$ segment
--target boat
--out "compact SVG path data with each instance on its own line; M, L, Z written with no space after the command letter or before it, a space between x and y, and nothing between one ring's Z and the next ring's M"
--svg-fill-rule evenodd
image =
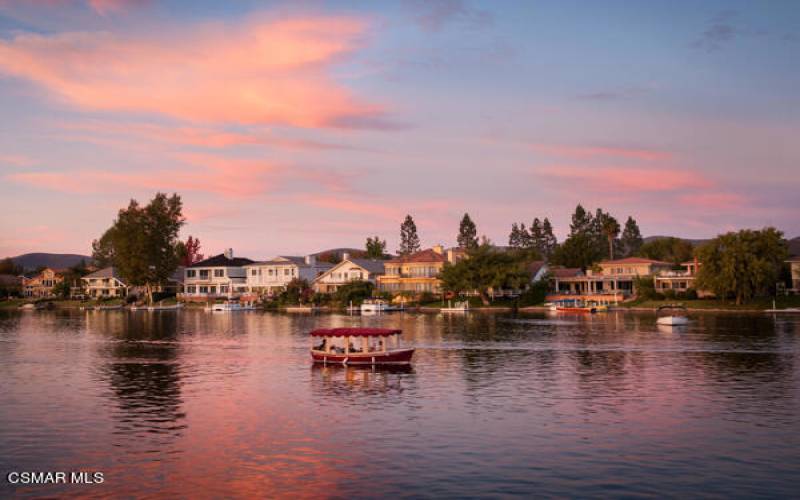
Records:
M452 313L465 312L469 311L469 305L468 301L462 301L456 302L454 306L449 300L448 302L448 307L444 307L439 310L443 313Z
M247 304L242 304L237 301L232 301L230 300L225 302L215 303L208 307L204 308L206 312L232 312L249 310L253 310L256 308L254 306Z
M312 339L311 355L314 363L352 365L398 365L411 363L415 348L404 348L400 346L400 336L402 331L398 329L366 328L333 328L331 329L319 329L309 332Z
M376 313L394 311L398 311L403 310L403 306L394 306L390 304L386 301L381 299L367 299L362 302L360 308L360 312L365 313Z
M178 304L168 305L156 305L145 307L149 311L168 311L179 310L183 308L183 304L179 303Z
M690 322L686 314L687 310L685 306L673 304L671 305L660 306L657 310L657 319L656 323L659 325L668 326L677 326L686 325Z
M285 306L285 312L292 313L310 313L314 312L319 308L312 305L298 305L294 306Z
M574 299L557 301L556 300L554 310L558 312L579 313L589 313L589 314L597 312L597 308L593 305Z

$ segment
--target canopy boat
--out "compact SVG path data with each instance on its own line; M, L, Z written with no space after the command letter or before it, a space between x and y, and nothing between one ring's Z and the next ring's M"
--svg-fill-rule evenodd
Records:
M597 308L593 305L579 300L572 299L570 300L561 300L555 302L555 311L559 312L582 313L593 313L597 312Z
M661 306L657 309L657 325L674 326L685 325L689 323L689 319L686 315L687 311L686 307L681 305L667 305Z
M237 301L229 300L228 301L219 303L215 303L210 306L204 309L208 312L231 312L249 310L253 310L256 308L254 306L247 304L243 304Z
M444 307L439 310L443 313L458 312L467 312L469 309L469 305L468 301L463 301L457 302L453 305L449 300L448 302L448 307Z
M401 348L400 343L401 330L397 329L363 328L334 328L332 329L319 329L309 332L312 339L311 355L314 363L353 365L410 364L415 348Z

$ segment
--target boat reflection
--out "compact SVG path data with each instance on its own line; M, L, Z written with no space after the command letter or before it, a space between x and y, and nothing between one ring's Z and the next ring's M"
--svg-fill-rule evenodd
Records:
M370 394L400 394L406 390L408 382L414 379L415 371L412 365L345 366L341 365L329 365L313 364L311 369L312 389L316 395L339 395L355 393Z

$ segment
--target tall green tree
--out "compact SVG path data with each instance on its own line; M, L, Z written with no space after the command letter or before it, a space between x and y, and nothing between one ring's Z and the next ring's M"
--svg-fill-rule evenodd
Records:
M400 234L400 246L397 253L402 256L408 255L416 252L420 250L420 241L415 223L411 215L407 215L404 221L401 225Z
M474 248L478 246L477 228L475 224L471 219L468 213L465 213L460 223L458 236L457 237L457 242L459 247L466 249Z
M100 262L109 263L115 267L122 278L132 285L145 287L148 299L151 303L153 286L165 283L178 267L179 259L177 252L179 232L184 223L181 198L176 193L169 197L163 193L157 193L147 206L142 206L135 200L131 200L127 208L120 210L114 223L101 237L92 244L95 253L93 257Z
M509 236L508 242L508 246L512 248L522 248L522 237L518 223L512 223L512 227Z
M367 237L366 244L366 257L370 259L383 259L385 254L386 245L386 241L380 239L377 235L373 237Z
M620 232L620 225L616 219L608 213L601 213L600 224L600 228L608 243L608 256L612 261L614 258L614 244Z
M638 225L633 217L629 216L626 221L622 234L620 244L622 250L626 256L631 256L637 254L643 243L643 239Z
M558 244L557 239L554 234L552 226L548 218L546 216L542 223L542 248L538 250L545 258L549 258L555 250Z
M701 263L696 280L698 288L711 290L720 298L734 297L737 305L742 304L756 296L766 294L778 279L783 262L788 257L788 248L782 232L771 227L760 230L743 230L719 235L710 242L698 249L697 254Z
M689 242L680 238L670 237L659 238L654 239L641 245L635 255L661 261L670 262L677 266L684 262L691 260L694 254L694 246Z
M530 282L530 273L524 264L524 260L512 253L500 251L488 243L484 243L468 251L468 258L461 260L455 264L446 264L439 275L444 290L457 293L471 291L477 291L484 306L489 304L489 289L521 288Z
M550 262L557 265L574 268L580 268L584 270L592 267L592 265L602 259L604 254L604 250L603 246L598 246L596 237L591 234L585 233L578 233L568 237L562 244L558 245L551 255Z
M578 204L571 218L570 231L570 236L578 234L590 234L593 229L593 219L591 213L585 210L581 204Z

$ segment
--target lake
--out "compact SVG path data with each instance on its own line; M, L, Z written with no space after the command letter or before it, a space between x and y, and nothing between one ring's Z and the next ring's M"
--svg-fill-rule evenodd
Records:
M467 316L403 313L369 317L338 315L293 315L256 312L216 313L188 310L178 312L72 311L0 312L0 496L18 496L349 497L496 497L516 495L602 497L686 496L783 497L800 495L800 318L761 315L701 314L681 331L656 326L654 314L616 312L593 315L497 315L473 313ZM309 329L340 326L378 326L404 329L404 342L418 347L410 370L311 366ZM102 471L103 484L10 485L6 475L13 471Z

